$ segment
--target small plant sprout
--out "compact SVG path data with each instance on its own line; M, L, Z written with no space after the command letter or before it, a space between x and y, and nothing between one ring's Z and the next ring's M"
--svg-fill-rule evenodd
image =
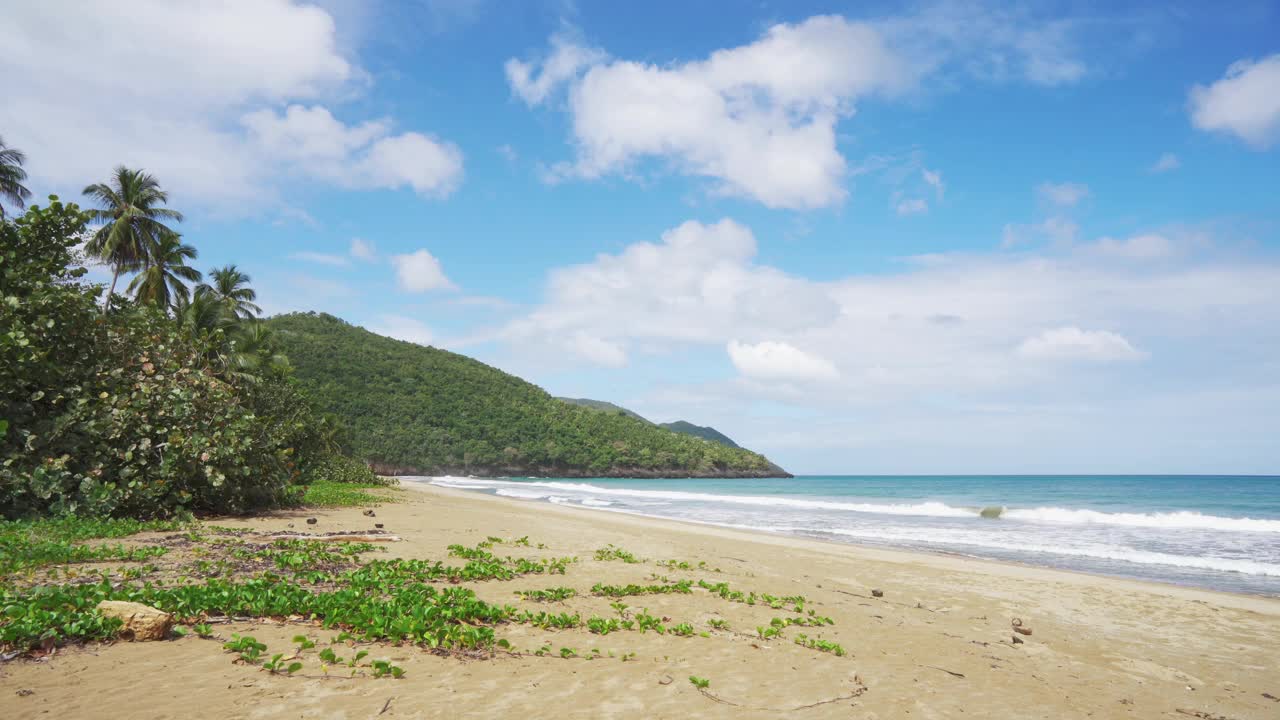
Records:
M313 648L317 645L315 642L304 635L297 635L293 637L292 642L298 646L297 653L300 655L305 650Z
M568 659L578 657L578 653L574 649L566 647L562 647L559 652L561 658Z
M274 654L270 661L264 663L263 668L274 674L283 673L291 675L301 669L304 665L300 662L293 662L286 665L282 654Z
M267 647L264 643L259 642L253 637L234 634L231 641L224 644L224 649L232 652L239 653L239 659L248 664L257 664L260 657Z
M837 643L827 641L817 638L810 638L804 634L798 634L794 642L799 645L824 652L830 653L839 657L843 657L847 652Z
M342 658L336 655L332 648L325 648L320 651L319 656L320 660L325 663L336 665L344 662Z
M709 688L710 680L696 676L689 676L689 681L694 687L700 691L703 691Z
M179 626L175 626L171 629L173 634L176 638L180 639L186 636L189 631L185 627Z
M394 665L388 660L382 659L370 662L374 678L391 677L395 679L399 679L404 676L404 671L401 667Z
M211 625L207 623L200 623L193 626L193 629L200 638L207 638L211 637L213 633Z
M727 620L720 618L711 618L707 623L710 628L717 630L728 630L730 626Z
M603 561L622 560L624 563L633 564L644 562L631 553L610 544L603 548L596 550L594 556L596 560Z

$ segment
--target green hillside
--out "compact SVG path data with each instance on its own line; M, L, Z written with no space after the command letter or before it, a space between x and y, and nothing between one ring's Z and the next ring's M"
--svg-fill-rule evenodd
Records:
M366 458L384 472L407 474L439 474L654 477L749 477L786 475L761 455L673 432L617 412L604 412L563 402L530 383L458 354L379 336L329 315L308 313L278 316L268 321L306 392L319 407L338 416L346 426L354 455Z
M681 420L669 423L663 423L659 426L675 432L694 436L734 448L741 447L727 436L712 427L695 425L686 421Z
M558 397L555 399L568 403L601 411L617 413L623 414L645 422L650 423L647 419L632 411L610 402L583 398Z
M557 397L560 401L605 412L627 415L637 419L677 433L693 436L734 448L741 447L727 436L712 427L706 426L701 426L682 420L666 423L653 423L633 411L610 402L583 398L577 398Z

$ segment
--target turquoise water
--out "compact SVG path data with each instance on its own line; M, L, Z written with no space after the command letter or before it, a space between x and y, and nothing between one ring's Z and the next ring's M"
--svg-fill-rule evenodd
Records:
M805 476L792 479L670 480L512 478L508 479L418 478L432 483L534 501L543 501L844 542L946 552L1060 568L1240 592L1280 595L1280 477L1241 476Z

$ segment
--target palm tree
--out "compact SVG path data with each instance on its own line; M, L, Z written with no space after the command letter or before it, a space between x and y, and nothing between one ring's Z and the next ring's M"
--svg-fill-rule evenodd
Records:
M113 267L113 279L103 306L105 312L119 277L123 272L137 270L147 266L153 251L164 236L177 234L164 224L162 220L182 221L182 215L177 211L159 206L167 203L168 195L153 176L142 171L119 166L115 170L109 184L100 183L86 187L83 193L104 206L91 211L93 219L104 224L93 234L85 250Z
M251 277L240 271L234 264L225 267L213 269L208 276L213 281L211 285L202 283L197 289L197 293L207 293L225 307L229 314L242 319L253 319L262 309L253 302L256 298L256 292L248 286Z
M185 303L189 298L189 289L183 281L194 283L201 281L202 275L197 269L187 266L185 261L197 258L198 254L196 248L181 242L181 237L174 232L162 236L150 252L146 266L131 282L128 288L138 302L149 303L166 310L173 306L176 310L180 303Z
M288 357L277 350L273 334L264 322L255 319L238 323L228 334L228 342L222 353L222 362L232 376L252 379L269 372L281 372L289 367Z
M0 136L0 197L8 200L12 206L20 209L25 207L25 201L31 197L31 192L22 184L27 178L27 173L23 170L22 166L26 159L25 154L16 148L7 147ZM4 207L0 203L0 220L5 217Z
M217 331L227 329L235 322L234 318L228 318L224 306L211 294L204 291L205 286L198 287L193 297L178 297L174 305L175 316L178 322L192 337L209 338Z

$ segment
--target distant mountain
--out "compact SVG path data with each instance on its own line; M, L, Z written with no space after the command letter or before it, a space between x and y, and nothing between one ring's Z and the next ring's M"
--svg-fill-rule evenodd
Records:
M380 336L326 314L298 313L273 317L266 321L294 369L294 375L311 400L324 411L336 415L348 431L352 454L370 461L379 471L390 474L467 474L489 476L634 477L776 477L789 475L760 454L669 431L608 403L603 411L559 400L530 383L462 355Z
M619 413L652 424L649 420L630 410L609 402L582 398L577 398L557 397L558 400L575 405L586 407L601 411Z
M695 425L686 421L681 420L673 422L659 424L659 426L675 432L698 437L734 448L741 447L727 436L711 427Z
M732 439L712 427L696 425L686 421L681 420L673 422L656 424L655 425L674 432L701 438L733 448L741 448ZM558 397L563 402L607 412L622 414L647 422L651 422L634 412L610 402L589 399Z

